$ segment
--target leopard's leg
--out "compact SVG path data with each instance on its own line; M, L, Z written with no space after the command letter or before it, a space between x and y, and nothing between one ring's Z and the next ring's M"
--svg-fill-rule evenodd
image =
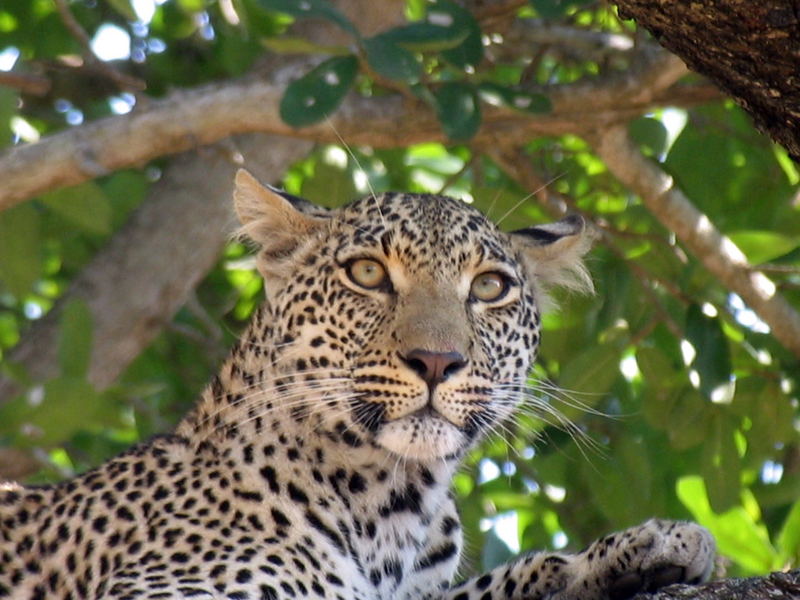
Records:
M708 578L713 566L715 551L713 539L705 529L692 523L651 520L642 525L602 538L578 554L539 553L528 555L451 588L443 598L447 600L484 600L504 598L523 600L539 599L560 600L622 600L643 591L650 591L674 583L698 583Z

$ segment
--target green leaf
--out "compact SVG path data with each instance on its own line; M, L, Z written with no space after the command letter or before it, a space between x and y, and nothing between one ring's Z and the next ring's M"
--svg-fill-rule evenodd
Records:
M747 417L751 422L751 426L746 432L748 447L748 453L752 452L757 456L770 456L778 444L791 443L796 440L797 434L794 426L796 409L792 406L792 398L780 389L780 385L777 381L765 380L760 374L754 377L738 379L736 385L736 393L732 407L738 410L738 414Z
M469 140L477 131L481 122L481 112L475 89L469 84L458 82L450 82L442 85L435 93L436 110L444 131L451 140L458 141Z
M490 82L482 82L479 87L479 91L482 98L490 104L501 105L524 112L534 114L544 114L552 111L552 104L549 98L542 94L533 94L519 91L510 86L505 86Z
M88 307L83 300L72 298L65 304L60 319L60 332L58 354L61 371L64 376L80 378L85 377L88 370L91 355L92 327L92 318Z
M575 355L563 368L558 380L559 385L569 392L575 392L600 396L609 390L616 379L620 376L619 365L621 357L621 349L614 344L594 346Z
M329 0L259 0L260 4L268 10L288 14L296 18L320 18L333 22L352 35L358 37L358 32L350 20L337 10Z
M768 534L764 526L756 523L753 516L740 505L722 514L715 514L709 503L706 483L698 476L686 476L678 481L676 491L680 500L692 514L696 521L708 529L715 538L720 553L734 560L752 574L765 573L777 567L777 553L770 543Z
M263 38L260 42L263 46L274 52L284 54L310 54L345 55L350 55L350 50L344 46L334 46L316 43L301 37L287 35L279 37L271 37Z
M0 280L15 297L22 298L30 291L34 283L40 278L42 270L42 260L40 238L40 217L37 211L29 204L23 204L0 213Z
M800 246L800 237L784 235L771 231L738 231L729 233L728 237L738 246L747 257L750 263L756 265L767 262L785 255Z
M127 20L133 22L139 20L138 16L132 5L131 0L107 0L110 6Z
M769 140L754 133L749 117L738 106L715 104L692 110L689 125L684 128L670 149L665 162L665 167L692 201L721 231L752 230L783 230L790 235L798 230L798 214L785 199L795 194L786 174L776 158Z
M549 19L556 19L561 18L567 14L574 7L584 5L590 0L530 0L530 4L535 8L539 16Z
M662 422L662 426L667 432L671 445L677 450L683 450L694 447L705 442L708 436L712 418L709 409L709 405L705 400L696 390L689 388L679 395L671 407L670 413L666 420Z
M702 460L701 473L706 483L710 505L715 512L721 513L737 505L741 491L740 478L741 463L734 439L734 427L724 419L721 415L717 415L712 424L710 437L702 444L703 455Z
M493 528L487 532L482 552L482 563L483 569L487 571L507 562L512 558L514 554L505 542L499 538Z
M674 364L663 351L656 347L639 347L636 351L636 362L646 381L655 385L662 385L675 380L678 369L678 365Z
M42 195L40 199L49 209L87 232L100 235L110 234L112 212L109 200L100 186L93 182L88 182L78 185L59 189Z
M713 399L713 392L722 385L728 385L731 380L731 361L728 340L723 331L718 318L705 315L699 305L693 304L687 309L686 328L687 341L694 347L696 354L690 366L698 372L700 380L700 391L709 398Z
M388 30L376 37L385 37L397 45L413 52L439 52L456 47L465 40L469 32L465 29L449 26L443 26L425 22L415 22Z
M289 84L280 104L281 118L292 127L298 128L319 122L335 111L351 86L358 71L358 60L354 55L331 58L322 63L305 75Z
M17 107L19 100L19 96L17 92L9 87L0 87L0 147L8 145L12 140L12 132L10 124L11 119L17 112Z
M320 160L319 159L314 168L314 173L303 181L300 193L302 197L321 205L338 206L350 201L358 196L358 191L355 185L350 171Z
M456 67L463 68L469 65L477 65L483 58L482 32L478 23L470 12L450 0L438 0L429 6L426 20L430 23L448 28L462 36L464 40L455 47L445 50L441 53L444 58Z
M19 445L50 446L66 440L77 431L84 428L112 409L85 379L68 377L52 380L45 383L37 400L31 401L31 395L19 397L0 408L0 433L13 436Z
M792 564L796 565L800 556L800 499L793 505L782 525L777 537L777 545L780 552L780 564Z
M646 153L650 156L659 156L666 150L667 144L667 131L660 120L648 117L641 117L629 123L629 134L632 139L645 149Z
M363 41L363 45L369 65L378 74L389 79L410 83L414 83L420 79L422 72L422 66L413 53L397 44L387 34L382 34Z

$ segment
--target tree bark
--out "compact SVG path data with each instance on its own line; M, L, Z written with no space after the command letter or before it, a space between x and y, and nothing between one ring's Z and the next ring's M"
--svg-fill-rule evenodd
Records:
M728 579L716 581L697 586L677 585L666 588L654 594L640 594L631 600L797 600L800 596L800 569L789 572L776 572L763 577L755 577L743 579Z
M793 160L800 161L800 0L706 0L699 2L656 0L616 0L621 17L635 19L638 25L649 30L662 45L683 59L690 68L708 77L734 98L753 118L757 126L786 148Z
M320 143L338 143L342 138L352 145L379 147L398 147L421 142L448 141L432 109L426 105L409 103L398 95L366 98L352 93L328 121L297 130L282 122L278 108L288 77L297 74L296 68L270 80L254 77L177 92L124 115L111 117L53 134L38 142L14 147L0 154L0 211L30 197L61 186L74 185L106 173L214 142L234 134L262 132L311 140ZM550 97L554 109L549 114L531 115L505 108L485 107L484 124L474 141L478 143L497 134L519 142L541 135L582 134L640 116L647 109L667 104L689 106L712 100L717 92L707 86L673 86L670 90L658 85L660 78L686 72L681 61L663 51L641 58L636 69L614 76L537 89Z

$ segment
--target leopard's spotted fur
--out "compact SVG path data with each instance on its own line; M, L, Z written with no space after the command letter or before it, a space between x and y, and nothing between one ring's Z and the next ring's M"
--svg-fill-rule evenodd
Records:
M236 198L244 233L262 246L257 263L266 280L267 301L194 410L171 435L156 438L71 481L51 487L24 488L8 484L0 490L0 598L214 598L237 599L311 598L372 599L407 598L620 598L673 581L703 580L710 570L714 544L705 531L691 524L654 521L598 541L580 554L533 554L457 585L452 584L462 544L459 520L447 487L463 453L516 405L539 341L539 302L547 284L583 284L580 256L587 247L582 221L574 219L513 234L502 233L471 207L452 199L396 194L362 200L330 213L265 189L244 172L238 174Z

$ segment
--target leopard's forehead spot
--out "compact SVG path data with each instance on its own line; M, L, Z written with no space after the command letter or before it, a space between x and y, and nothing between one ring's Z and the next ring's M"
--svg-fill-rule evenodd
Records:
M336 220L341 228L342 238L351 244L377 247L387 254L391 251L402 257L418 263L420 267L436 265L441 268L457 269L467 264L474 264L487 260L514 265L515 261L505 235L478 210L462 201L450 197L424 194L388 194L360 199L340 209L336 214Z

